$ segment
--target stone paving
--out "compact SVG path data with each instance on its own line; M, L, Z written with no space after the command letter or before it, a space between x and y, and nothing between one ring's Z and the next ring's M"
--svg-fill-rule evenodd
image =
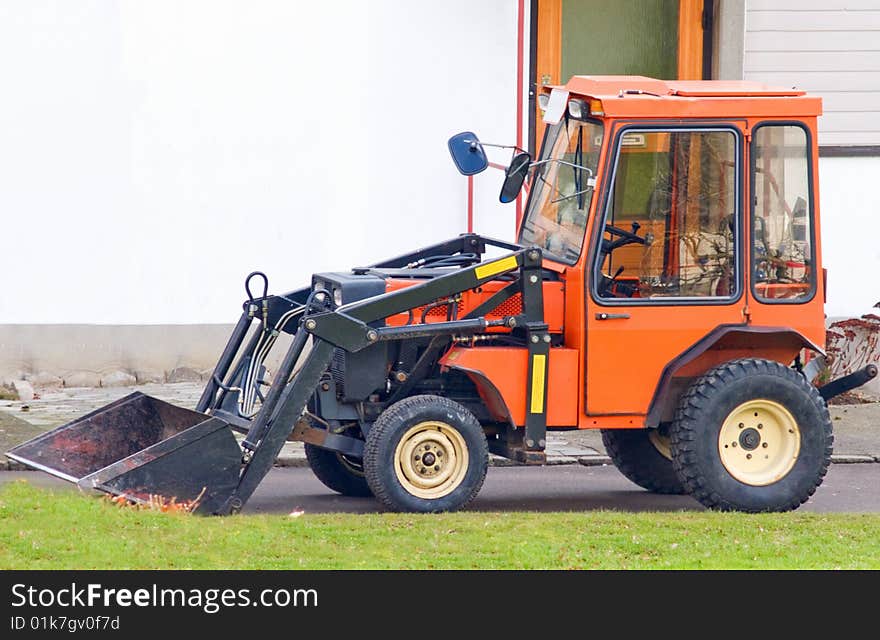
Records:
M0 400L0 417L8 416L9 420L26 421L28 429L0 429L0 453L17 444L23 433L25 438L55 427L136 391L188 408L194 408L203 388L202 383L192 382L158 384L152 383L130 387L102 388L62 388L38 390L39 397L28 402ZM836 436L834 462L880 462L880 402L860 405L840 405L830 407ZM601 443L601 435L595 430L548 433L547 464L574 464L597 465L610 463ZM279 466L306 466L302 443L287 442L277 462ZM492 465L507 466L517 463L492 455ZM5 460L0 460L0 470L16 467Z
M37 429L45 431L65 423L133 392L138 391L186 408L195 408L203 387L202 383L184 382L182 383L146 384L132 387L98 388L62 388L38 390L39 397L29 402L11 401L0 401L0 413L25 421ZM589 457L595 463L609 462L604 454L593 447L573 442L563 434L549 434L547 452L548 464L576 464L581 457ZM287 442L277 461L278 466L303 466L307 465L302 443ZM512 461L492 455L492 464L496 466L514 465ZM19 468L16 464L2 460L0 464L0 470L7 468ZM18 442L5 442L0 436L0 449L6 450Z

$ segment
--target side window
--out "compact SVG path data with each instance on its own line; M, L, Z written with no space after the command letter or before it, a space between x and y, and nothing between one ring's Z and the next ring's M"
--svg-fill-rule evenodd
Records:
M738 194L737 139L734 132L726 130L666 131L628 131L621 138L611 191L605 212L604 231L599 249L596 290L601 299L730 298L737 293L736 247Z
M752 234L753 286L756 297L763 301L805 301L812 297L816 274L812 262L811 195L809 179L809 154L807 133L803 128L793 125L761 125L753 131L752 156L753 209L751 222Z

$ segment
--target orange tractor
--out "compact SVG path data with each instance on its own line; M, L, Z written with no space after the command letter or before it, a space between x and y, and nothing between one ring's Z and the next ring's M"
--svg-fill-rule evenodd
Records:
M547 126L538 159L513 146L500 200L513 201L528 179L528 199L516 244L469 234L373 265L344 272L315 274L308 288L271 296L263 274L250 274L243 313L194 412L136 393L13 449L8 456L72 481L138 501L157 494L198 501L198 512L224 514L238 511L267 473L286 439L304 441L313 472L330 488L346 495L373 495L395 511L457 510L475 498L487 473L489 451L528 464L543 464L547 430L600 429L609 455L623 474L651 492L690 494L708 508L774 512L796 508L813 494L828 469L833 439L826 400L877 375L873 365L818 388L813 383L823 356L825 276L820 253L816 129L822 102L801 92L742 82L668 82L640 77L576 77L540 97ZM458 169L467 176L487 168L486 143L467 131L450 139L449 148ZM290 334L289 348L270 385L263 382L264 361L280 335ZM263 278L262 295L250 291L256 278Z

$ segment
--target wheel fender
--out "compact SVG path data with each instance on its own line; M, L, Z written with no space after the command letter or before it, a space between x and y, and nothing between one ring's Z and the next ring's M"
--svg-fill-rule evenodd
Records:
M682 352L667 364L661 375L652 398L646 418L646 427L657 427L678 401L678 394L673 393L675 379L688 370L688 377L691 377L690 365L698 364L698 360L712 350L721 351L730 356L728 360L744 357L754 357L765 349L779 349L789 352L797 352L803 349L811 350L821 355L825 354L824 349L795 329L788 327L756 326L737 324L719 326ZM705 370L711 369L712 364L707 364Z
M513 429L515 426L511 412L500 391L483 371L473 368L467 367L460 363L456 362L456 351L454 347L439 361L442 366L462 372L473 382L480 396L490 413L496 420L508 423Z

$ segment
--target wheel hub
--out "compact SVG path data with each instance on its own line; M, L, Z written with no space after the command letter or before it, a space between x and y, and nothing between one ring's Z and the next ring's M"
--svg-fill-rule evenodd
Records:
M761 439L759 432L754 428L749 428L741 431L739 438L739 443L741 447L747 451L751 451L755 449L759 446Z
M776 482L789 473L798 459L800 448L800 431L796 420L784 406L771 400L755 399L739 405L726 418L719 431L718 448L722 464L732 476L741 482L753 486L764 486Z
M467 470L468 456L466 444L460 433L448 424L437 421L426 421L413 426L402 437L395 451L395 470L398 480L406 491L418 497L430 499L440 498L454 491L462 481Z

